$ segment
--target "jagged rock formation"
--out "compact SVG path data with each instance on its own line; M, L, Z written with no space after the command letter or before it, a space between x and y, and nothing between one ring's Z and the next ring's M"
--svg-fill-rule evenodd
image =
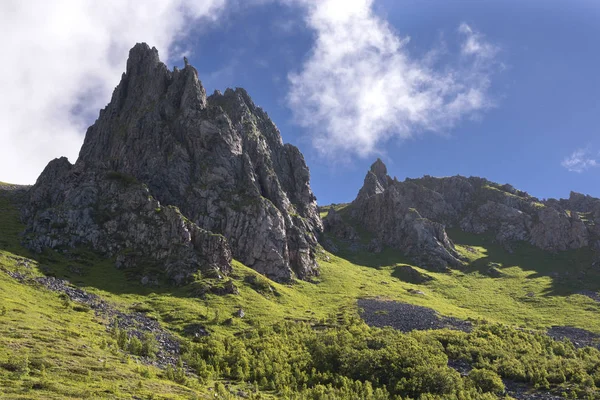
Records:
M223 235L234 256L248 266L276 280L289 280L295 275L302 279L318 273L316 258L317 235L322 229L315 198L309 186L309 172L302 155L296 147L283 143L279 131L264 111L255 105L243 89L226 90L224 94L216 92L208 98L195 70L186 60L185 68L170 71L159 59L157 50L138 43L130 52L126 71L114 92L110 103L101 111L98 119L87 131L85 141L76 164L62 179L69 190L83 192L83 184L92 179L100 197L113 186L98 177L108 173L129 175L145 185L154 202L178 207L187 226ZM28 231L35 236L49 233L40 227L47 214L44 207L78 207L67 197L61 197L64 186L52 183L56 178L49 166L32 191L32 201L28 218ZM72 238L81 230L78 222L72 219L72 225L67 229L51 231L54 236L70 236L69 243L74 244L77 240ZM121 194L115 190L108 192L125 200L137 193ZM40 238L31 242L34 247L52 244ZM103 235L108 236L114 234L102 224ZM53 200L39 203L38 197Z
M198 271L226 274L231 270L231 252L225 238L202 229L185 218L176 207L170 206L163 207L149 192L148 188L129 177L115 172L87 169L81 165L71 165L66 158L60 158L49 163L30 192L28 205L24 212L30 221L26 233L26 242L30 248L40 252L43 248L63 249L86 245L110 257L116 256L116 267L136 270L142 281L153 281L164 275L177 284L182 284Z
M352 218L373 234L384 244L400 249L422 266L435 270L443 270L450 266L458 267L462 265L459 255L445 232L443 225L423 217L406 196L405 188L387 175L387 169L379 158L367 173L364 184L355 200L350 206Z
M581 220L588 230L589 244L594 250L600 252L600 199L574 192L571 192L569 198L556 200L552 199L547 200L545 204L558 210L570 210L570 217Z
M468 232L493 235L494 239L510 248L511 242L526 241L547 251L561 251L580 248L590 245L600 250L600 200L574 193L569 200L549 200L544 202L508 185L499 185L481 178L456 176L445 178L424 177L419 179L407 179L403 182L390 178L382 161L378 159L372 166L357 197L347 208L348 215L387 245L400 249L424 267L439 270L451 266L460 267L460 257L446 232L445 227L456 227ZM336 235L349 229L342 225L343 221L339 216L324 226L327 232Z

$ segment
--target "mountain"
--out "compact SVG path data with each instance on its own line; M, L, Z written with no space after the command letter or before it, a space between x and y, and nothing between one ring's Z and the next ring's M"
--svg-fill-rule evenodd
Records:
M264 111L255 105L243 88L207 96L195 69L185 61L185 68L171 71L159 60L157 49L138 43L130 52L126 70L109 103L88 130L77 161L73 166L64 158L51 161L30 192L30 200L26 213L28 246L36 250L87 245L116 260L117 266L123 268L143 267L140 275L145 281L158 279L162 270L174 282L180 284L188 280L198 269L228 274L232 256L254 269L276 280L285 281L297 276L303 280L319 273L316 258L317 235L323 228L309 183L309 172L302 155L296 147L283 143L279 131Z
M284 144L275 125L242 88L206 95L193 66L170 70L159 61L157 50L139 43L130 52L127 68L110 101L87 132L79 158L73 165L65 157L51 161L32 187L0 183L0 399L340 399L345 400L426 399L594 399L600 397L600 200L573 192L568 199L539 200L515 188L475 177L399 179L390 177L381 159L372 165L353 203L317 207L304 158L297 148Z
M401 182L387 175L387 168L379 158L371 167L355 200L344 209L344 215L374 236L372 247L377 250L382 244L399 249L424 268L441 271L451 267L462 268L465 259L458 253L446 228L454 228L465 232L491 236L509 251L517 242L528 242L537 247L554 253L572 249L588 248L600 252L600 200L574 193L568 200L552 200L542 201L508 185L500 185L481 178L456 176L445 178L426 177ZM359 236L335 209L331 208L324 222L325 230L340 239L360 240Z

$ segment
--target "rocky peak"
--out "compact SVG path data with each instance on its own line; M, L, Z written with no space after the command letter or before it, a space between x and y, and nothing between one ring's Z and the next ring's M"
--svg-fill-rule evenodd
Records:
M359 200L366 199L372 196L383 192L393 181L387 174L387 168L381 159L378 158L371 166L365 177L363 186L359 192L357 198Z
M387 179L387 168L386 166L380 158L376 158L378 159L371 165L370 170L378 179L382 181L386 181Z
M145 135L152 135L153 125L159 121L173 118L180 113L186 116L200 113L206 106L206 93L198 78L197 70L188 64L183 70L175 69L171 72L164 63L160 62L156 48L151 48L145 43L138 43L130 50L126 71L114 91L110 103L101 111L98 119L88 130L79 155L78 162L98 163L118 169L126 159L127 154L142 150L135 144ZM160 146L161 138L153 136L154 146ZM134 121L139 124L135 129L127 129Z
M137 76L145 76L152 75L157 67L161 67L158 51L155 47L150 48L146 43L138 43L129 51L129 55L126 66L126 76L130 77Z
M100 113L98 120L89 128L75 168L81 174L126 176L147 186L150 196L163 205L177 207L183 216L200 229L224 236L235 257L250 267L277 280L288 280L295 276L303 278L319 273L316 258L316 236L322 229L315 198L310 188L308 168L300 151L293 146L283 143L280 132L264 111L255 105L244 89L227 89L223 94L216 92L207 98L195 68L186 61L183 69L169 70L159 59L157 50L142 43L131 49L126 70L109 103ZM42 183L33 191L59 189ZM71 190L83 190L74 183ZM70 177L69 182L78 182Z
M451 267L460 267L462 263L454 245L446 233L444 225L426 218L431 214L442 214L447 211L448 206L439 207L441 195L426 187L410 181L400 182L387 176L387 166L378 158L368 171L357 197L347 208L352 220L358 223L374 237L373 241L400 249L423 267L441 271ZM357 236L352 228L347 225L332 208L325 221L325 232L342 239L355 240ZM421 215L420 210L414 207L415 202L423 200L432 211Z

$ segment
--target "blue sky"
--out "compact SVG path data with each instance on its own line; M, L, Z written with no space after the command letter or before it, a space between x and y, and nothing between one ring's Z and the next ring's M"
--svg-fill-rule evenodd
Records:
M99 81L83 91L65 89L65 95L74 99L52 115L68 110L69 126L56 125L56 137L39 128L45 139L65 145L31 154L19 154L23 159L59 156L60 151L74 152L81 144L85 126L90 124L119 78L114 79L126 60L117 60L130 39L155 45L170 65L182 65L181 55L185 53L196 68L207 91L243 86L280 128L284 141L300 147L311 170L311 184L320 204L353 200L371 163L380 156L387 165L390 175L399 177L477 175L502 183L509 183L538 197L566 197L572 190L600 197L600 3L592 0L558 1L547 0L415 1L364 0L347 21L337 18L351 7L325 9L324 3L310 0L254 1L213 0L203 9L168 10L171 22L157 28L156 22L144 21L128 36L111 27L123 42L115 51L115 39L96 38L110 54L110 60L96 60L82 82ZM31 175L8 174L7 164L1 164L0 180L31 181ZM11 115L13 131L26 128ZM94 50L83 41L81 47L88 53ZM9 138L10 132L1 129L0 134ZM52 54L61 54L61 43ZM53 126L48 116L44 126ZM63 59L74 52L65 50ZM39 109L48 106L40 100ZM37 128L25 126L31 133Z

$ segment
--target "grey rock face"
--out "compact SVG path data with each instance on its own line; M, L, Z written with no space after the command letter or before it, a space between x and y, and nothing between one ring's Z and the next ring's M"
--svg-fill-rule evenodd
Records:
M152 279L146 274L157 269L176 284L183 284L198 270L226 275L231 269L231 252L225 238L202 229L185 218L175 206L162 207L145 186L136 182L130 177L111 171L87 169L83 164L72 166L65 157L51 161L29 193L30 200L24 214L29 221L25 235L26 245L39 252L44 248L68 248L85 245L110 257L115 256L117 268L134 269L148 282Z
M194 68L186 62L185 68L171 71L160 61L156 49L138 43L130 52L126 71L114 92L110 103L101 111L98 119L88 130L76 166L90 171L105 170L130 175L147 186L152 196L162 204L176 206L197 228L221 234L226 238L234 256L250 267L276 280L288 280L295 276L305 278L319 273L316 258L317 235L322 229L315 198L309 186L309 172L302 155L296 147L283 143L279 131L264 111L255 105L243 89L226 90L224 94L216 92L208 98ZM38 190L62 190L58 188L43 189Z
M575 210L569 213L563 210L559 210L549 207L544 207L537 212L538 222L533 227L531 231L531 243L539 247L547 250L558 251L581 248L588 245L589 234L586 227Z
M324 230L329 233L338 238L346 240L358 240L359 236L353 227L349 224L344 221L340 214L336 211L334 207L330 207L327 216L323 220Z
M360 190L357 199L365 199L384 192L387 187L392 183L392 179L387 174L387 168L379 157L373 165L372 165L365 178L363 186Z
M570 195L568 199L550 199L545 203L559 209L566 209L576 211L582 213L600 213L600 199L587 195L582 194L575 192L570 192Z
M350 205L353 218L379 239L382 243L399 249L425 267L435 270L443 270L451 266L458 267L462 264L452 242L448 237L442 224L435 222L423 217L416 209L411 207L411 199L415 196L406 196L407 192L414 193L413 186L404 187L387 176L381 176L385 171L385 167L381 167L382 163L379 159L371 168L365 179L365 185L354 202ZM373 177L377 177L378 186L372 185ZM439 204L436 198L429 204Z
M466 178L459 176L444 178L425 177L418 179L410 179L400 182L387 176L387 170L381 160L377 160L367 174L363 187L349 209L351 214L360 224L386 244L401 250L425 267L439 270L451 266L460 266L460 258L446 232L445 227L458 227L465 231L480 234L492 234L497 241L510 247L510 242L525 241L548 251L561 251L589 246L600 248L600 200L574 193L568 200L550 200L543 202L509 185L499 185L477 177ZM328 217L325 226L326 231L335 234L349 230L333 218Z
M494 231L496 239L500 242L523 240L528 240L530 237L530 232L533 224L531 216L515 208L489 200L487 202L477 207L474 212L470 212L460 221L460 226L464 231L481 234L490 231Z

